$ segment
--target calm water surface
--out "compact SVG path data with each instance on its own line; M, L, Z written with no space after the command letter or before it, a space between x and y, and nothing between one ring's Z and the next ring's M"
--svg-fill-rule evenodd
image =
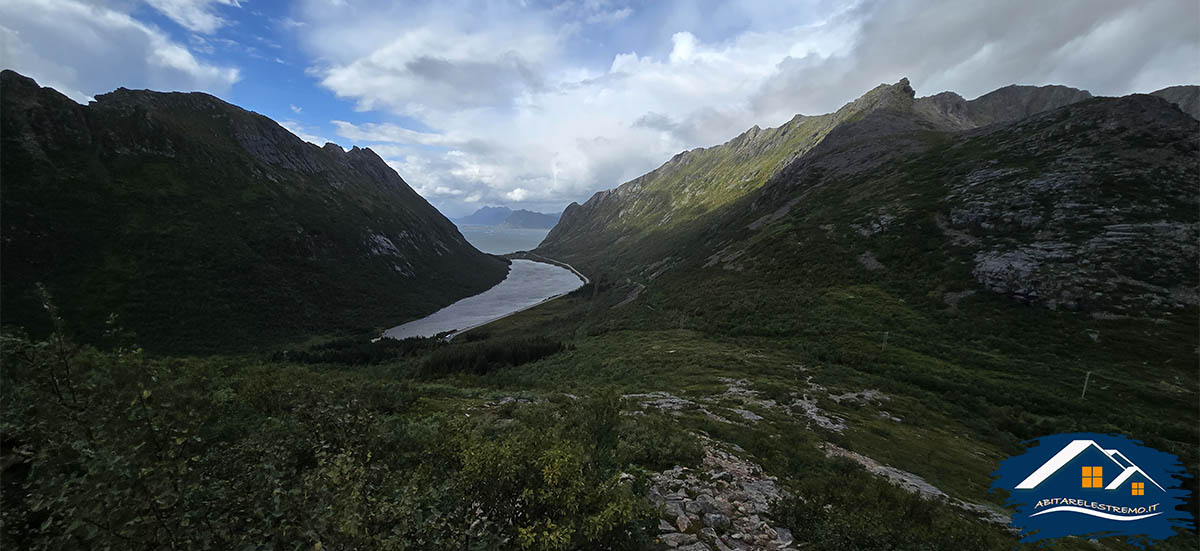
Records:
M475 247L484 252L494 254L504 254L517 251L525 251L535 249L548 233L549 229L510 229L491 226L483 226L463 225L458 227L464 237Z
M526 260L513 260L508 275L505 280L483 293L463 299L428 316L390 329L383 333L385 337L400 339L416 336L429 337L443 332L461 330L477 326L540 303L549 298L569 292L583 285L583 281L571 271L554 265Z

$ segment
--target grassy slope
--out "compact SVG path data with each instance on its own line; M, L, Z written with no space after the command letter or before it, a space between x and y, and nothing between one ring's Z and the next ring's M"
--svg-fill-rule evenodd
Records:
M593 198L581 207L570 207L540 247L541 251L553 257L605 258L605 263L640 261L651 255L640 254L648 249L658 251L662 236L690 232L694 226L710 223L713 215L733 205L759 189L795 160L816 147L836 126L860 120L865 114L878 109L894 109L912 103L912 91L906 80L894 85L881 85L833 113L815 116L798 116L778 127L761 130L757 126L724 144L680 153L656 170Z

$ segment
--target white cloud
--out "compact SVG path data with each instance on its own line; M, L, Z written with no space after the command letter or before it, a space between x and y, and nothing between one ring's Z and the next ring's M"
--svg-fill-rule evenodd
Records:
M273 21L285 29L297 29L306 26L307 24L303 22L293 19L289 17L286 17L281 19Z
M628 7L621 8L608 11L601 11L594 13L586 18L587 22L593 24L610 24L619 22L626 19L635 12L633 9Z
M343 97L355 99L360 109L384 108L403 113L424 114L432 110L501 107L509 103L512 97L541 87L541 77L537 63L554 44L552 37L534 34L513 34L507 28L468 33L432 26L408 30L398 30L398 35L369 54L346 64L337 64L318 69L323 85Z
M3 41L4 65L35 79L43 86L50 86L80 102L88 101L92 95L121 87L175 90L202 90L217 94L225 93L240 77L239 69L214 65L200 61L183 45L172 40L159 30L118 11L71 0L0 2L0 33Z
M290 110L294 113L299 114L301 113L303 109L293 104L289 104L289 106Z
M720 7L719 13L696 13L691 3L645 5L637 12L601 1L565 2L548 11L500 9L494 3L448 2L394 13L387 5L357 5L336 11L314 0L303 11L305 44L319 61L310 71L327 88L365 111L378 110L414 119L437 131L421 132L386 122L360 124L332 121L339 136L374 146L413 186L447 211L468 211L478 203L521 203L525 207L553 210L651 170L681 150L724 142L752 125L776 126L797 113L827 113L876 85L908 76L922 95L952 89L970 98L1010 83L1072 85L1105 95L1145 91L1195 78L1200 37L1193 24L1200 10L1190 5L1180 17L1178 1L1158 0L1135 6L1115 1L1045 3L1028 0L992 4L917 2L900 5L868 0L846 6L816 1L783 10L770 3ZM641 53L621 44L615 37L639 40ZM739 17L748 24L733 31L721 24ZM608 18L621 19L620 26L592 25Z
M238 0L145 0L147 4L181 26L191 31L207 34L211 34L230 22L215 14L216 6L223 6L240 7Z
M317 134L316 131L295 120L282 120L278 124L306 142L321 146L331 141Z
M483 78L445 90L416 81L396 69L423 55L440 55L456 64L489 57L480 50L491 44L495 51L506 51L509 40L486 36L473 38L442 30L422 29L408 32L359 59L325 69L323 84L339 95L355 99L362 108L382 108L419 119L442 132L418 132L392 124L360 124L332 121L340 136L362 143L390 143L438 147L410 148L404 151L375 147L414 187L448 210L465 210L463 202L512 203L553 211L596 190L612 187L654 168L679 150L722 141L759 121L746 100L775 71L778 60L794 50L826 52L839 44L801 27L784 33L748 34L726 43L706 44L688 32L673 33L674 46L667 58L661 60L631 52L615 55L606 71L561 64L558 58L563 38L556 34L524 35L522 44L512 47L528 65L543 67L543 86L505 86L486 71L474 74ZM652 111L682 122L675 129L651 128L635 124ZM435 34L455 47L427 46L426 38ZM480 87L490 94L482 99L475 95ZM460 190L467 194L449 194L443 190Z
M384 142L406 144L433 145L442 145L449 146L461 142L448 135L443 134L419 132L393 124L386 123L382 124L372 123L357 125L344 121L334 120L330 122L337 128L338 134L349 139L364 142Z

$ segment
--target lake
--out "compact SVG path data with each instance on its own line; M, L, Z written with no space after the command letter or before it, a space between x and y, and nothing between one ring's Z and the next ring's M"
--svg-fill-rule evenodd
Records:
M516 229L487 226L461 225L459 228L464 237L474 246L481 251L492 254L504 254L517 251L525 251L535 249L550 231L546 229Z
M501 318L576 289L583 285L583 281L570 270L550 264L526 260L513 260L507 277L500 283L483 293L460 300L424 318L391 328L384 333L385 337L400 339L417 336L428 337L448 331L462 331Z

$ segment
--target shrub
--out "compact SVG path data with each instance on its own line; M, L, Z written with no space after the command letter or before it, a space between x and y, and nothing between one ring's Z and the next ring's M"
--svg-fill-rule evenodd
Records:
M426 376L438 376L456 373L467 373L481 375L506 367L518 366L545 358L567 349L561 341L538 337L455 344L437 349L421 365L421 373Z
M376 364L395 360L404 357L426 352L439 346L444 341L434 338L413 337L402 340L383 338L374 341L363 336L336 339L322 344L300 349L278 351L272 354L269 359L274 362L289 362L313 364L332 364L361 365Z
M538 405L520 409L520 423L481 431L481 419L414 409L419 391L410 384L356 371L265 365L227 358L157 359L136 351L101 352L58 337L35 343L21 335L3 336L0 441L6 463L0 519L0 547L31 550L208 548L339 549L484 549L641 548L653 520L644 482L622 479L614 461L616 408L592 402Z

